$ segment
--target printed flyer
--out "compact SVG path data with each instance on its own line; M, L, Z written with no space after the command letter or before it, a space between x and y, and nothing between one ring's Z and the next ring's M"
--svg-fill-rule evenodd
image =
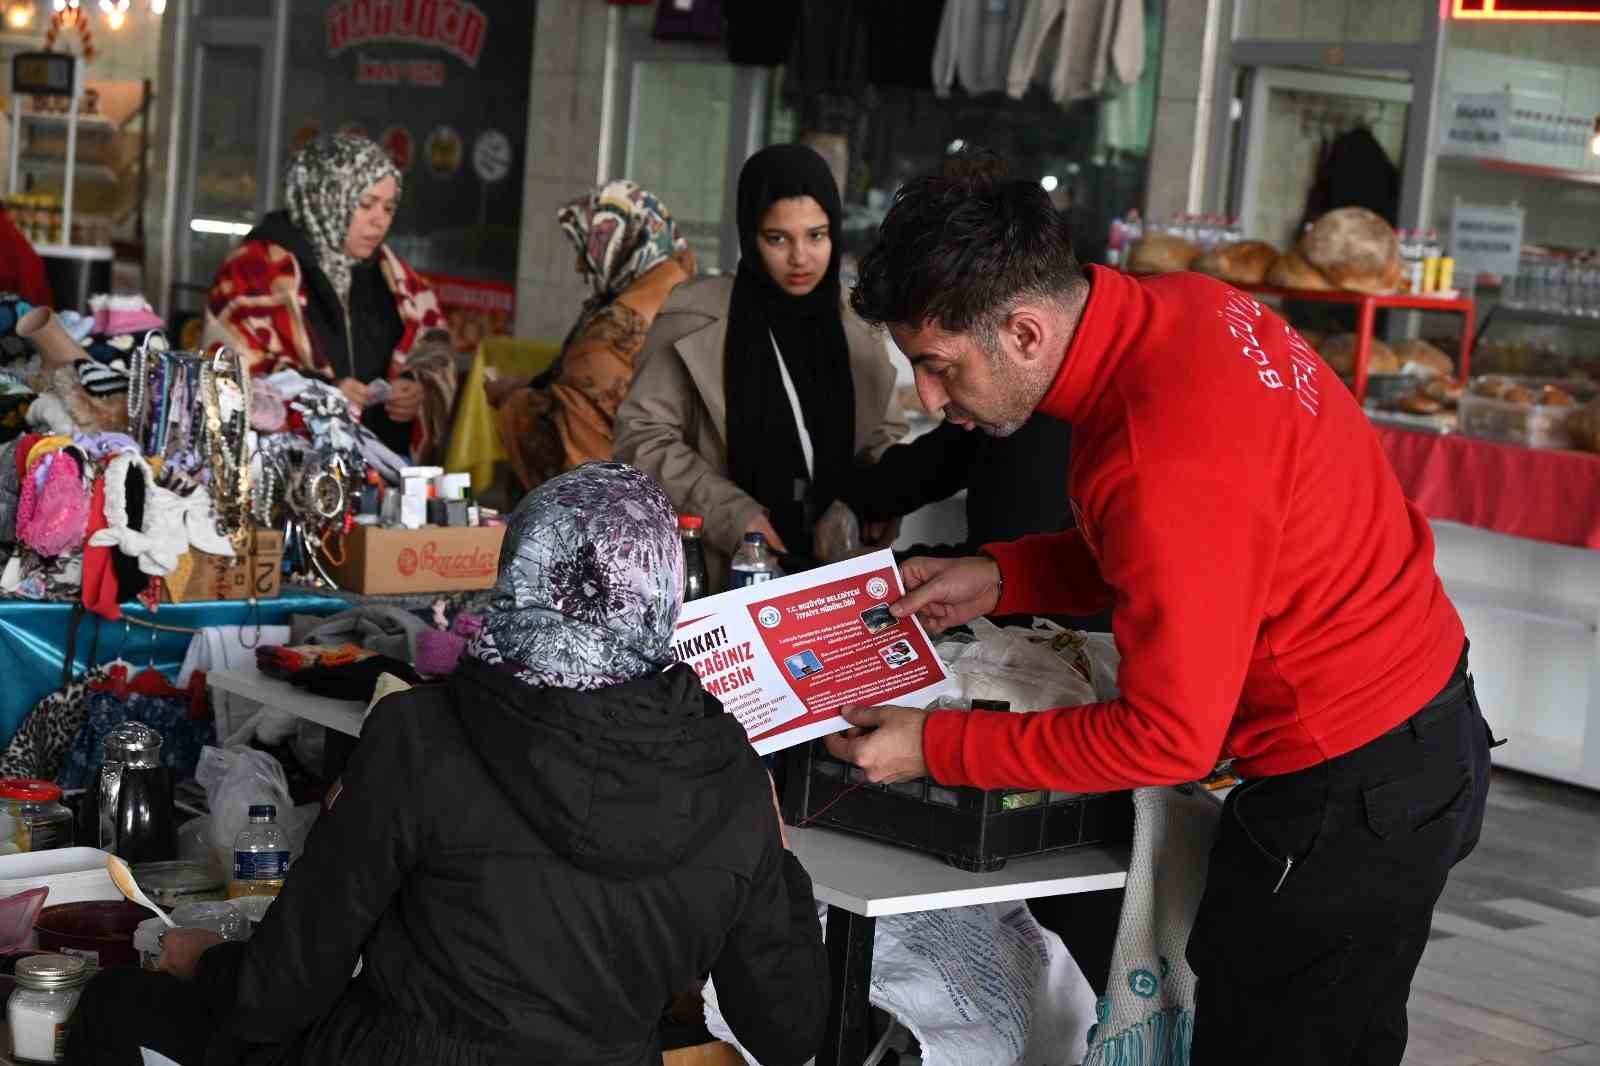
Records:
M948 677L917 619L896 620L888 608L904 591L891 551L881 551L800 574L686 603L673 640L676 659L694 667L704 686L743 724L757 752L764 755L849 727L839 713L847 706L890 704L924 707L943 691Z

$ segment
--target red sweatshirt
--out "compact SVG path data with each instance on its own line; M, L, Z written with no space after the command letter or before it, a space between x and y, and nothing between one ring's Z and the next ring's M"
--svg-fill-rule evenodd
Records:
M1293 772L1353 750L1407 719L1444 688L1462 651L1465 631L1434 570L1432 530L1405 498L1372 430L1349 391L1294 331L1252 297L1199 274L1175 274L1142 280L1091 266L1091 293L1058 377L1038 409L1074 424L1069 490L1078 529L990 546L1005 581L998 613L1091 613L1112 605L1116 643L1122 654L1119 700L1035 713L935 712L926 723L923 748L931 774L941 783L1096 791L1194 780L1230 754L1245 777Z

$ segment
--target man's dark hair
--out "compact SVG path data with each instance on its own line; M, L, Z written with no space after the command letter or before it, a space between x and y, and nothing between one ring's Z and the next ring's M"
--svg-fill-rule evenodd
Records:
M919 326L929 321L950 332L975 334L981 342L992 337L1015 302L1023 298L1063 300L1086 283L1073 251L1067 221L1036 182L1004 179L974 168L961 175L917 178L901 189L881 227L875 244L861 260L850 304L867 323L905 323Z

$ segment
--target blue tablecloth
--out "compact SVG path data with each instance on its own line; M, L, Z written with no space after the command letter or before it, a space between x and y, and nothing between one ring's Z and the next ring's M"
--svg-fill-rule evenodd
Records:
M73 644L74 675L79 674L88 666L121 657L141 667L149 663L175 678L192 636L102 620L93 615L81 615L75 642L70 637L73 604L0 599L0 747L8 742L23 718L40 699L61 687L68 644ZM285 624L290 614L333 614L349 606L343 598L312 594L297 594L259 601L259 613L245 601L215 601L165 605L153 616L137 604L122 606L125 613L137 618L186 629L232 624Z

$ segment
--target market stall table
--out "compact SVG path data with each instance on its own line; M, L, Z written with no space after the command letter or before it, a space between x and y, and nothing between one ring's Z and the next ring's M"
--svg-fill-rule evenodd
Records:
M354 737L360 735L365 709L361 702L335 699L313 694L284 681L261 673L253 667L248 669L215 671L207 675L207 682L213 692L236 696L250 704L284 712ZM219 740L223 740L242 724L245 716L236 711L219 706L217 710Z
M1493 752L1495 764L1600 790L1600 551L1600 456L1577 452L1532 449L1461 436L1428 434L1377 425L1376 432L1405 492L1430 519L1436 542L1435 564L1446 590L1464 620L1471 644L1471 664L1487 720L1509 742Z
M320 594L296 594L251 602L242 600L192 602L164 605L154 614L137 604L122 605L125 614L145 625L105 621L93 615L80 615L74 640L73 623L75 604L0 598L0 677L6 682L0 696L0 734L8 739L38 700L61 687L67 658L71 656L75 676L91 665L122 657L142 667L147 663L172 676L177 674L196 628L223 625L285 624L291 614L327 615L348 607L344 599Z
M840 1066L862 1062L869 1051L868 1000L876 919L881 916L1045 897L1114 890L1124 887L1130 855L1126 846L1087 846L1009 861L1001 870L977 873L960 870L935 857L834 830L788 828L789 846L812 878L817 899L829 905L826 940L832 981L830 1008L824 1044L815 1061L817 1066Z
M1124 846L1087 846L1011 861L1001 870L984 873L962 871L934 857L834 830L789 828L790 847L811 875L818 900L829 905L827 940L833 984L826 1045L816 1059L817 1066L859 1062L867 1053L868 1000L875 922L880 916L1044 897L1114 890L1125 884L1129 850ZM353 735L359 735L364 710L358 702L321 698L253 670L215 672L207 677L213 689Z

